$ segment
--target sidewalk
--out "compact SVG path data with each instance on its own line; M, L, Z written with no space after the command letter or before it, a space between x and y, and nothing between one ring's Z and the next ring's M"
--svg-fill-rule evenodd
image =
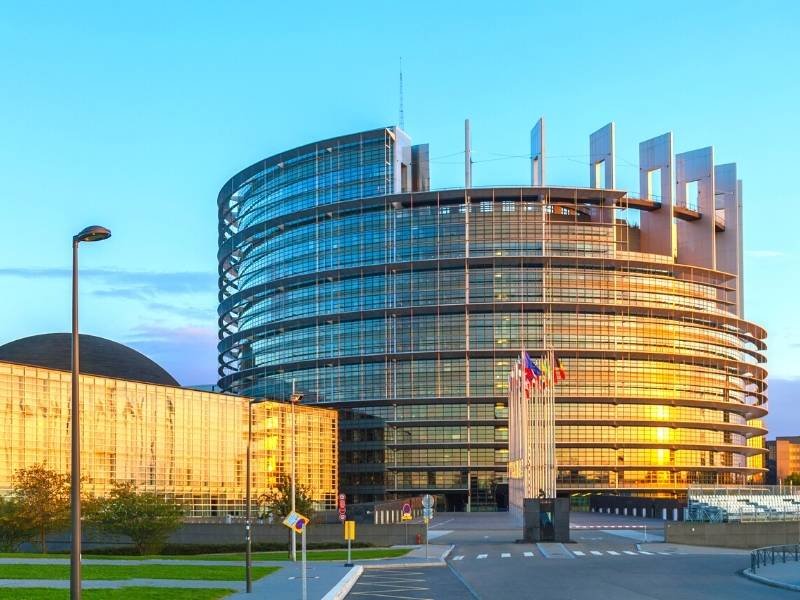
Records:
M636 545L639 550L658 552L669 552L677 554L696 555L721 555L725 554L738 555L749 555L751 551L742 549L727 548L666 543L640 543Z
M426 558L426 550L424 545L420 546L393 546L396 548L404 548L409 547L414 549L403 557L388 559L354 560L354 563L362 566L367 569L374 568L409 568L446 566L446 559L455 546L451 545L437 545L429 544Z
M253 594L248 594L243 591L227 596L225 600L252 600L256 598L271 598L285 600L302 599L301 563L284 563L284 568L253 583ZM309 600L320 600L332 591L338 587L343 587L349 578L353 584L363 569L359 567L344 567L342 563L328 563L315 561L307 563L307 587ZM329 598L343 598L349 590L349 586L341 595L332 594Z
M793 561L785 563L778 563L760 567L754 572L749 568L745 569L743 573L746 577L762 583L796 591L800 591L800 563Z

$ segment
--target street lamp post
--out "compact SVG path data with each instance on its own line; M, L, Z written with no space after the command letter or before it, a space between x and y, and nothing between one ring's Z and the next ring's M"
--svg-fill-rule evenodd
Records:
M80 487L80 448L79 345L78 306L78 243L105 240L111 236L110 230L97 225L87 227L73 237L72 245L73 257L72 290L72 333L71 416L72 420L71 437L71 509L72 533L70 563L70 600L80 600L81 596L81 510Z
M295 442L295 406L303 398L303 394L295 392L295 381L293 378L292 383L292 393L290 398L291 404L291 509L294 513L296 509L296 483L295 485L296 473ZM291 557L293 562L296 562L296 532L293 527L291 535L292 541Z
M246 533L246 593L252 593L252 535L251 512L251 451L252 429L252 408L253 404L264 402L265 399L248 400L248 433L246 451L246 519L245 523Z

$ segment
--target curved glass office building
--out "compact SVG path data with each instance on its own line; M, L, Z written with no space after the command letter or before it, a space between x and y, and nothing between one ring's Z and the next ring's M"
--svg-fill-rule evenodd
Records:
M509 369L524 347L533 357L551 347L565 366L568 378L556 390L558 492L680 496L690 484L758 482L763 474L763 417L766 413L765 330L742 319L741 188L733 165L714 165L711 148L673 156L671 134L641 143L642 190L636 196L614 189L613 124L592 135L590 188L545 186L543 126L532 130L532 186L428 191L428 146L413 146L402 129L384 128L310 144L258 162L233 177L219 193L220 387L250 397L288 397L294 380L305 401L340 408L340 481L351 502L437 493L449 509L492 509L505 506L508 451L507 392Z

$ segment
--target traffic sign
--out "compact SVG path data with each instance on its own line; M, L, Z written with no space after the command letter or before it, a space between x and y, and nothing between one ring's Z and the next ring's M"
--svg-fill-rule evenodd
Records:
M344 528L344 534L345 540L349 541L351 540L355 540L355 525L356 525L355 521L345 521Z
M423 495L422 503L423 507L427 509L431 509L434 507L435 503L435 499L432 495L428 494Z
M408 521L412 520L412 508L410 503L404 503L402 510L401 521Z
M346 521L346 497L344 493L340 493L338 497L338 510L339 520L343 522Z
M298 533L302 533L306 526L310 520L306 517L297 512L293 511L284 519L282 523L286 526L292 529Z
M428 520L432 519L433 517L433 509L431 508L424 508L423 511L423 517Z

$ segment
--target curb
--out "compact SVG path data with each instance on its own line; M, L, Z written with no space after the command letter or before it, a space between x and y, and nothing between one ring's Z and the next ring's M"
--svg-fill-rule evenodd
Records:
M746 577L757 582L775 587L796 591L800 591L800 585L790 584L775 580L755 574L750 568L742 570L742 574Z
M366 569L396 569L411 568L434 567L443 567L447 566L446 559L454 549L455 545L449 545L445 551L441 554L439 558L432 558L425 562L419 561L421 562L396 562L377 564L363 564L362 566Z
M443 567L448 564L443 560L440 560L435 562L421 562L417 563L407 562L400 563L378 564L363 565L364 569L375 570L393 569L416 568Z
M321 599L323 600L343 600L363 573L364 569L362 566L358 565L350 569L346 575Z

